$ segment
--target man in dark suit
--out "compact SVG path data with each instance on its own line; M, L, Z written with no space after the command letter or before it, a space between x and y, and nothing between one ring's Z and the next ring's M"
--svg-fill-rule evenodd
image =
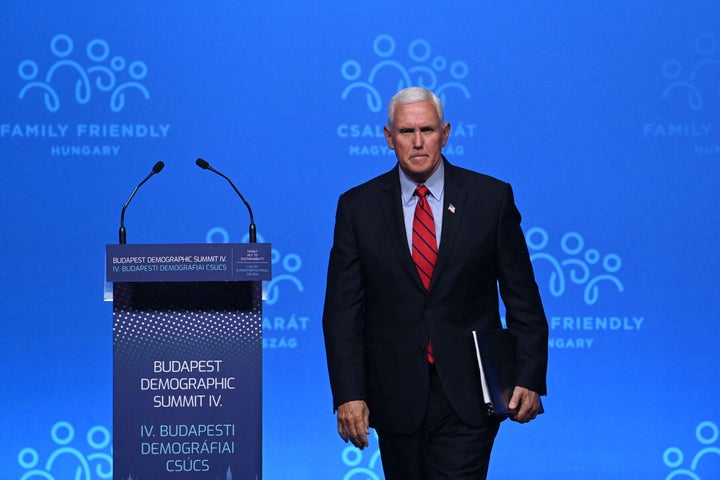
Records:
M401 91L390 101L385 135L389 148L393 149L399 162L392 170L342 194L338 202L334 238L329 264L323 323L330 378L340 437L361 449L368 445L369 426L377 430L384 472L387 480L442 479L485 479L490 453L500 421L485 412L471 332L501 328L498 288L506 309L507 326L517 339L516 384L510 404L515 422L527 422L536 417L545 388L548 328L510 186L494 178L451 165L441 154L450 134L450 124L444 122L442 103L429 90L413 87Z

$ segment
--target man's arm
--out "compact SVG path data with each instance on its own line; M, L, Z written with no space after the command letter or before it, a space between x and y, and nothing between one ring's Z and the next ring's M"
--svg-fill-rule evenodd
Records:
M518 409L513 419L523 423L534 418L540 405L539 396L546 394L546 380L548 341L548 326L533 271L524 235L520 226L520 215L515 205L511 186L507 185L506 196L500 213L498 239L498 276L500 291L506 310L506 319L508 328L517 340L516 367L516 385L510 406Z
M369 421L369 412L365 400L365 347L363 310L364 300L364 287L360 256L345 196L341 196L338 202L333 243L328 269L326 292L323 316L323 326L327 359L334 406L338 413L338 432L345 441L351 440L358 447L367 446L367 432Z

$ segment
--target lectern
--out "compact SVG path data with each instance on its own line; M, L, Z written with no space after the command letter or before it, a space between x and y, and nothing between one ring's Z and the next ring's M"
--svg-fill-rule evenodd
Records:
M271 279L271 249L269 244L250 244L110 245L106 247L106 277L113 285L114 392L113 397L113 479L118 480L229 480L262 478L262 363L262 281Z

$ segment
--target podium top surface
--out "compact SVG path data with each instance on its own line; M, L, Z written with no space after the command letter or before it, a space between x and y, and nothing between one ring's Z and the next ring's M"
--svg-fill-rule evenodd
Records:
M152 282L211 281L258 281L271 280L271 243L220 243L210 244L106 244L106 282Z

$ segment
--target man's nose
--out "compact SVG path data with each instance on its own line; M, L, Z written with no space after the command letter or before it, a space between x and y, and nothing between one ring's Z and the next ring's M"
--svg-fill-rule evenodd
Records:
M415 131L413 135L413 144L414 148L422 148L424 144L422 133L418 131Z

